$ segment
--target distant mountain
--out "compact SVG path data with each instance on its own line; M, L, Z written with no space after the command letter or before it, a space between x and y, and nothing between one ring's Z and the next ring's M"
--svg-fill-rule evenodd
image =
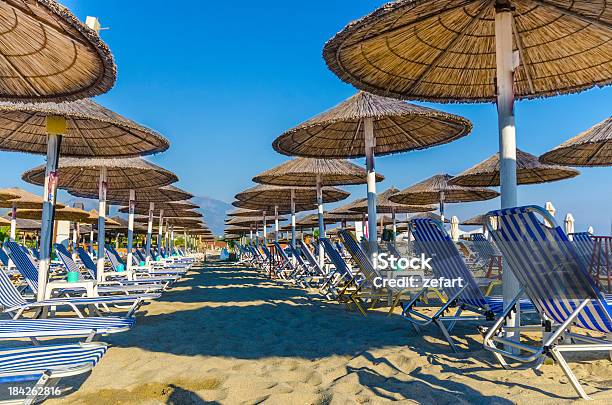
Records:
M228 203L205 196L200 197L196 196L190 200L201 207L200 211L204 216L205 220L215 236L219 236L223 235L224 229L224 222L227 212L234 208ZM88 211L94 209L98 210L98 202L95 200L79 198L73 198L64 199L62 202L68 206L74 206L74 203L83 203L84 209ZM114 206L110 208L110 216L118 215L117 208L119 207ZM125 214L118 214L121 216L125 216Z
M224 221L226 217L226 213L234 208L232 205L226 202L215 199L205 196L200 197L196 196L191 199L193 202L201 207L199 211L204 215L205 220L215 236L219 236L223 235L225 225Z

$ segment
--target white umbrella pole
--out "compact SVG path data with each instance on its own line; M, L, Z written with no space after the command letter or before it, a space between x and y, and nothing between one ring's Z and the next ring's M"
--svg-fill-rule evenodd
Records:
M160 253L161 253L162 245L163 223L165 222L163 222L164 216L163 218L164 210L160 208L159 219L158 235L157 240L157 248L159 252Z
M249 224L249 240L252 244L253 237L253 233L252 224Z
M378 250L377 239L376 188L376 184L374 160L374 153L375 143L373 123L373 118L366 118L364 121L365 147L367 178L368 221L368 228L369 252L371 257L374 257Z
M316 194L318 210L318 217L319 239L320 239L325 237L324 220L323 202L322 189L322 183L320 174L317 174L316 181ZM324 265L324 252L323 245L319 240L319 264L322 269Z
M89 255L93 258L94 246L94 231L93 224L91 224L90 239Z
M267 244L267 212L265 211L263 211L263 243L266 244Z
M444 213L445 205L444 207L445 201L445 196L444 192L440 192L439 197L439 203L440 219L442 223L443 227L444 226L445 216L445 211Z
M147 233L146 248L146 254L145 259L149 259L151 256L151 248L152 238L153 224L154 206L154 202L150 202L149 204L148 221Z
M11 220L10 235L10 240L14 242L16 238L16 225L17 207L16 203L13 203L12 206Z
M66 126L65 117L53 116L46 117L46 127L48 135L47 144L47 160L46 165L41 228L40 255L37 298L39 302L45 299L45 293L51 257L51 251L55 209L58 180L58 167L61 142L61 135L65 134Z
M397 231L396 214L395 209L392 209L392 213L393 229L393 236L394 242L396 237Z
M278 242L279 227L278 208L277 206L274 207L275 219L275 241Z
M295 247L296 245L296 228L295 207L295 189L292 188L290 193L291 197L291 236L292 246Z
M504 6L498 5L495 16L497 88L497 100L499 135L500 169L501 203L501 208L517 207L516 151L516 136L514 110L514 101L513 78L514 73L513 52L513 44L512 11L509 3ZM504 266L502 283L504 307L516 296L520 289L520 285L508 266ZM520 312L517 307L516 315L507 321L507 326L519 326ZM507 337L519 340L519 334L512 332L507 332Z
M104 281L105 253L105 221L107 206L106 198L107 192L107 168L105 167L100 168L99 187L99 209L98 232L98 246L97 269L97 281L100 282Z
M129 202L128 209L129 211L128 216L127 255L127 265L128 275L132 267L133 254L132 251L133 244L134 222L135 200L136 197L134 188L129 191Z

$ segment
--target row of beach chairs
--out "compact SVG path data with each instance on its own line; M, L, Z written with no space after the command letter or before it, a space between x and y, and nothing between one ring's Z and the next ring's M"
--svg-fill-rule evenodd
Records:
M410 248L415 256L422 254L431 259L432 273L421 276L450 280L462 280L462 283L446 283L433 288L401 288L376 286L375 279L387 276L375 268L364 248L348 230L339 231L339 241L322 238L312 247L299 240L295 247L290 244L284 249L277 243L267 246L250 244L239 246L240 260L277 278L308 288L318 288L326 297L355 307L364 315L379 303L386 301L390 314L397 305L402 307L401 315L421 334L430 326L437 327L454 351L460 350L454 332L458 324L473 325L483 334L483 345L505 369L521 364L538 369L547 358L552 358L561 368L580 397L588 399L588 395L570 368L565 358L567 352L612 352L612 297L601 290L589 267L594 247L588 234L574 234L572 242L546 210L536 206L526 206L488 212L487 230L494 243L478 235L465 251L449 237L442 223L432 219L414 219L410 225L415 244ZM501 264L517 278L521 287L519 293L505 307L501 297L491 294L492 288L486 289L473 268L490 266L491 259L499 263L498 275L485 272L485 281L501 278ZM422 310L423 303L429 306L429 298L432 293L439 298L439 305L433 313ZM539 343L524 338L527 333L542 333ZM324 250L326 261L321 265L316 251L319 247ZM510 327L510 319L518 316L521 326ZM400 253L391 245L385 247L394 255Z
M99 362L108 349L108 344L93 340L98 337L130 330L135 324L135 312L143 305L158 298L184 275L195 263L194 258L182 251L169 256L162 252L156 252L153 260L146 260L142 250L135 249L132 256L136 258L131 266L127 266L120 254L110 245L106 246L105 280L98 281L96 264L91 254L80 247L71 253L64 245L56 244L54 248L56 257L47 286L47 297L40 301L36 299L39 287L38 272L38 258L33 250L14 242L7 242L0 249L0 306L5 318L0 320L0 340L28 340L34 345L0 348L0 383L20 384L35 383L26 396L18 401L27 404L36 403L49 393L49 389L62 378L87 373ZM78 339L79 343L55 344L44 344L43 339ZM66 279L69 273L77 273L78 281L68 283Z

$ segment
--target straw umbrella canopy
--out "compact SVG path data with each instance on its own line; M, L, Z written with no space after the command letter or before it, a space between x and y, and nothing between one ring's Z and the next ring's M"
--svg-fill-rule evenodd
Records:
M329 110L324 112L286 132L273 142L274 149L284 154L308 157L331 158L346 158L365 157L367 173L373 178L367 182L368 210L369 228L374 230L376 226L376 196L374 156L422 149L450 142L466 135L471 131L472 126L469 121L461 117L424 107L413 105L400 101L363 92L358 93ZM371 232L369 239L373 254L376 250L376 232Z
M480 214L461 222L460 225L469 226L480 226L485 225L486 221L486 217L484 214Z
M574 177L581 173L577 170L572 168L555 165L551 165L540 163L537 157L517 149L516 160L517 166L516 170L517 184L532 184L557 181ZM466 187L491 187L500 185L500 168L499 153L497 153L480 163L452 178L448 184Z
M276 219L280 211L291 213L292 223L295 221L295 212L305 211L317 208L316 203L317 189L313 187L291 187L260 184L237 194L235 197L238 200L236 205L244 208L261 209L267 212L272 211ZM321 191L322 195L323 203L337 202L348 197L350 193L334 187L323 187ZM278 221L275 220L275 238L278 238ZM293 245L295 245L295 233L293 233L292 240Z
M372 173L368 180L366 171L347 160L340 159L294 158L253 178L255 182L259 183L284 186L297 186L310 187L315 186L317 190L317 202L319 214L319 235L324 235L322 186L328 186L358 184L363 184L369 181L374 182L384 180L383 176ZM322 249L320 249L319 261L323 263L324 258Z
M336 75L360 89L395 98L442 102L497 102L500 148L502 154L501 181L501 208L517 206L515 118L514 98L535 98L582 91L595 86L609 85L612 81L612 48L612 31L608 2L598 1L563 2L556 0L464 0L460 2L439 0L401 0L383 6L362 19L351 23L326 44L323 53L328 66ZM504 272L504 301L509 302L521 288L511 272Z
M177 181L178 177L173 173L139 157L131 158L67 158L61 157L59 163L57 174L59 178L57 186L70 192L77 191L80 195L92 198L98 197L100 213L106 213L107 195L108 190L120 190L128 192L127 199L123 203L128 202L131 208L127 226L128 244L128 256L127 261L129 270L132 263L131 257L132 253L134 204L136 200L135 190L141 188L163 187ZM100 273L100 281L104 277L102 268L104 264L104 225L105 215L100 215L98 229L98 265ZM22 176L23 181L38 185L43 185L45 180L45 166L39 166L25 172Z
M19 188L15 187L16 188L9 188L0 190L1 193L7 196L11 195L15 198L8 200L0 200L0 208L8 208L12 209L11 214L11 223L10 236L11 240L15 240L17 228L16 220L20 217L16 214L17 209L43 209L44 200L39 196ZM57 207L64 207L64 205L58 202Z
M444 206L445 202L455 203L464 202L489 200L498 197L499 193L493 190L485 188L467 187L463 187L449 184L449 180L453 177L447 174L439 174L431 177L405 189L389 197L390 201L401 204L412 204L421 205L438 203L440 208L440 215L444 218Z
M572 166L612 166L612 117L610 117L591 128L572 138L558 146L552 150L540 156L540 161L544 163L553 164L558 164Z
M68 207L64 207L56 210L56 214L53 218L57 221L81 222L89 218L89 212L76 208ZM16 214L18 218L38 220L42 218L43 210L31 209L18 209Z
M43 101L62 101L94 96L106 92L114 85L116 78L116 67L110 50L100 39L97 33L99 26L95 18L88 22L89 27L80 22L68 9L52 0L37 0L28 2L14 1L4 1L0 6L0 30L3 34L3 46L1 50L0 69L4 73L0 79L0 99L38 102Z
M21 151L30 153L47 154L47 162L45 170L45 186L44 197L46 201L42 223L41 238L41 251L39 299L43 300L51 251L51 235L53 223L53 215L58 180L58 161L60 155L76 157L129 157L165 151L169 145L168 141L157 133L119 115L89 100L79 100L74 102L25 104L19 103L0 103L0 150ZM99 263L105 258L102 254ZM103 271L98 272L102 277Z
M197 216L199 217L203 216L198 212L192 210L194 206L193 204L177 204L175 205L172 201L167 203L159 203L155 205L154 215L158 215L162 209L165 217L175 217L188 216L186 214L198 214ZM147 215L149 212L149 207L139 206L138 207L138 203L134 212L138 215ZM126 207L120 207L118 211L122 213L129 213L129 207L125 206ZM191 216L195 216L197 215L188 215ZM199 208L197 205L195 208Z
M237 208L227 213L227 217L252 217L263 214L263 210L257 210L249 209ZM235 201L231 204L233 205L236 201Z
M3 218L0 218L0 226L4 226L12 224L11 223L11 221Z
M33 220L20 218L16 218L17 228L19 229L29 231L40 231L40 225L41 225L40 221ZM3 217L2 216L2 221L9 221L12 219L10 214L8 214Z
M4 189L0 189L0 201L3 200L10 200L14 199L19 198L19 194L16 193L12 190L8 188Z

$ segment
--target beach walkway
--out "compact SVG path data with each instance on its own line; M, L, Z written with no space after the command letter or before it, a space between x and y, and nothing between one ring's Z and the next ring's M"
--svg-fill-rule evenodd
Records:
M564 378L559 376L559 367L544 366L543 371L548 378L535 378L532 371L504 371L490 365L491 356L479 348L480 337L472 334L461 342L472 350L456 354L451 353L439 336L419 337L400 316L386 317L384 313L374 313L365 318L337 304L325 302L318 294L266 279L254 270L215 262L189 273L186 279L155 302L143 308L134 330L101 339L113 346L75 394L48 403L94 404L152 404L161 403L184 404L329 404L382 403L387 402L437 404L480 403L556 403L575 399L574 391ZM612 366L603 359L584 364L571 364L588 390L601 389L612 373ZM612 398L594 396L597 400L609 403Z

